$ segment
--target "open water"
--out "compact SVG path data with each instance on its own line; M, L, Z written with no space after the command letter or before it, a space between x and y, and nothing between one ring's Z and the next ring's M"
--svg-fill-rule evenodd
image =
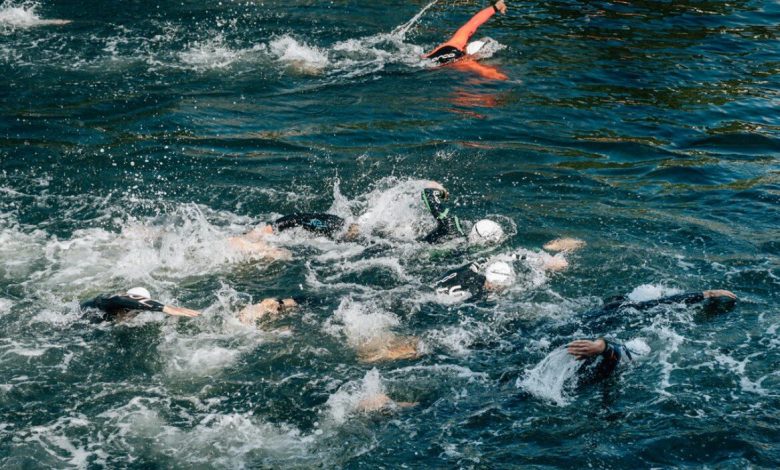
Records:
M310 468L505 468L534 466L776 468L780 462L780 211L780 6L772 0L523 1L484 25L475 37L491 37L481 61L509 78L497 81L454 67L434 68L419 56L443 40L484 4L464 1L139 1L107 2L62 0L0 4L0 465L4 468ZM714 316L678 306L639 313L609 335L630 344L639 358L609 381L580 389L572 388L573 360L559 348L575 336L556 336L561 326L578 327L578 313L599 306L604 297L630 293L639 298L705 288L729 288L741 298L734 310ZM444 271L469 259L539 251L542 243L561 235L583 238L588 246L569 257L570 269L552 276L527 266L515 288L494 302L460 305L441 302L427 286ZM293 261L269 263L232 251L225 241L275 217L298 210L327 211L360 220L373 234L361 243L336 243L295 233L275 241L294 253ZM512 236L492 251L453 256L413 240L432 225L418 198L421 187L431 179L442 182L453 194L453 209L466 221L489 214L511 229ZM79 300L144 284L161 300L204 311L195 321L146 313L125 324L90 324L77 309ZM243 304L276 295L305 297L303 309L264 329L244 328L234 317ZM355 346L387 334L419 336L425 353L420 359L367 364L360 361ZM380 392L417 406L380 413L362 413L359 402Z

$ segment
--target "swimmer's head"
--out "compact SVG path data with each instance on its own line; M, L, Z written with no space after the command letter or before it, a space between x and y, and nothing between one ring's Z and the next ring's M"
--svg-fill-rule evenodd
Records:
M515 276L514 272L511 266L505 262L498 261L488 265L485 271L485 279L486 277L485 287L489 290L502 290L510 286L514 282Z
M474 55L478 53L484 46L486 44L485 41L482 41L479 40L468 43L465 50L466 54L470 55Z
M488 219L482 219L474 224L468 236L469 243L483 245L492 244L496 244L500 242L504 235L504 231L498 223Z
M141 297L146 298L151 298L151 294L150 293L146 288L142 287L135 287L133 288L128 290L127 293L128 295Z

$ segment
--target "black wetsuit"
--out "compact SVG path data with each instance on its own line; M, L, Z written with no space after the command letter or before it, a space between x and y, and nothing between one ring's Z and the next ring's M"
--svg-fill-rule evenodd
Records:
M584 325L577 325L578 328L583 326L586 331L602 331L615 328L621 323L625 321L625 309L648 310L661 305L683 304L688 305L701 304L705 308L719 308L733 304L733 299L723 297L705 298L703 292L698 292L689 292L641 302L633 302L626 296L613 297L607 300L602 308L592 310L583 314ZM602 379L610 375L621 361L632 360L631 352L620 343L604 340L608 343L606 350L599 356L585 360L581 370L584 382Z
M422 199L428 209L436 220L437 227L421 240L430 243L436 243L459 236L465 236L458 217L450 214L449 208L445 207L442 201L446 193L438 189L428 188L422 191Z
M606 348L600 355L586 359L582 363L579 370L579 384L582 385L604 379L610 376L622 361L629 361L633 360L629 349L617 342L602 338L605 342Z
M464 299L475 298L481 298L487 295L485 288L486 277L482 272L484 267L480 264L475 262L460 267L449 272L433 283L433 287L437 294L441 294Z
M451 45L445 45L435 50L435 51L426 57L435 61L439 64L444 64L452 62L458 60L466 55L464 51L460 49Z
M282 231L296 227L300 227L310 232L331 237L333 237L338 234L343 230L345 224L345 220L335 215L324 213L295 213L277 219L273 224L276 230Z
M626 296L618 296L607 299L603 307L586 312L582 315L585 322L590 329L597 329L601 331L614 328L624 321L625 317L622 313L627 309L632 309L642 311L651 309L660 305L682 304L687 305L701 304L706 308L718 307L724 305L725 298L704 298L703 292L698 292L688 292L641 302L633 302ZM730 303L726 300L725 304Z
M103 314L93 319L100 320L110 320L117 316L132 310L149 311L155 311L162 312L164 307L162 303L143 297L124 294L125 295L102 295L88 301L82 303L80 306L82 310L95 309L100 310Z

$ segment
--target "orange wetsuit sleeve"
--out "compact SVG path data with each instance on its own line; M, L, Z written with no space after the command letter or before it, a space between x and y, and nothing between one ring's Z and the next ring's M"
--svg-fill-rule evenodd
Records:
M482 10L475 15L465 24L455 32L451 39L437 48L438 49L443 46L452 46L462 51L466 46L470 38L476 33L477 29L494 15L496 11L494 7L490 6Z

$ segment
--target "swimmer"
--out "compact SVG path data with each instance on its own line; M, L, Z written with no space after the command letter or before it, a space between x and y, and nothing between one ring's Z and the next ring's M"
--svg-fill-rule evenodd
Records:
M682 304L687 306L700 305L707 311L716 311L731 308L737 299L736 295L729 290L709 290L688 292L645 301L632 301L626 296L618 296L607 299L603 307L582 314L583 319L590 327L599 329L610 328L624 319L623 313L629 309L641 311L648 310L661 305L669 305Z
M464 238L472 245L492 245L500 243L504 238L504 232L500 225L494 221L487 219L480 220L473 225L468 235L464 231L460 219L455 215L451 213L449 208L444 203L450 195L443 186L436 182L430 182L428 187L422 191L422 199L424 204L436 221L436 227L421 240L428 243L437 243L456 238Z
M264 238L294 228L301 228L311 233L336 240L355 241L361 236L361 227L356 223L349 223L344 219L336 215L324 213L294 213L282 217L267 225L260 226L241 236L230 238L230 245L237 249L248 252L258 252L274 259L289 259L289 251L271 247ZM421 240L431 243L435 243L457 236L466 236L457 217L452 215L442 202L448 198L448 193L440 183L431 181L423 191L422 196L423 202L436 220L437 227ZM483 229L481 234L476 232L470 237L475 243L489 243L501 239L503 232L498 224L492 221L483 221L486 223L478 226Z
M506 14L506 6L503 0L493 0L491 6L482 10L475 15L465 24L446 42L445 42L423 57L433 60L439 64L445 64L461 60L477 53L484 43L480 41L475 41L469 44L469 39L475 34L478 28L492 17L495 13L499 12L502 14Z
M295 213L279 218L271 224L258 227L243 235L230 238L229 242L232 247L240 251L251 253L258 253L263 257L275 260L288 260L293 257L288 250L271 246L264 238L279 233L283 231L299 227L314 234L347 241L354 241L359 237L360 233L359 225L354 223L349 224L342 218L332 214L322 213Z
M259 322L269 319L275 319L297 307L298 303L294 299L290 298L283 299L279 298L267 298L256 304L247 306L238 313L238 320L242 323L248 326L254 326Z
M633 360L631 352L628 348L618 342L601 337L595 340L581 339L573 341L567 345L567 351L579 360L584 361L580 370L581 378L580 382L590 382L606 378L612 374L621 362L629 362ZM706 308L728 308L734 305L737 299L735 294L727 290L706 290L699 292L689 292L641 302L633 302L624 297L615 298L605 303L604 307L588 313L587 317L603 317L618 312L622 312L626 309L647 310L662 305L683 304L687 306L699 304ZM604 321L600 326L604 328Z
M503 261L497 261L487 264L473 262L452 270L436 281L432 286L437 295L442 295L454 300L482 299L491 294L499 293L505 290L515 282L516 276L514 270L511 265ZM545 252L537 253L528 252L524 249L525 254L512 254L513 259L525 262L536 266L543 271L560 271L568 267L568 262L563 255L585 246L585 242L567 237L566 239L556 239L544 246L562 250L557 255L553 256Z
M486 297L488 294L501 292L510 286L514 282L515 276L514 269L507 263L498 261L485 266L476 262L471 263L451 271L433 283L433 288L436 293L457 300L478 299Z
M185 308L167 305L151 299L149 291L142 287L135 287L122 294L110 295L101 295L89 301L83 302L80 306L81 310L95 309L102 312L101 317L94 317L99 321L113 320L120 321L125 321L136 315L132 312L143 311L151 311L162 312L169 315L187 317L195 317L199 316L199 312Z

